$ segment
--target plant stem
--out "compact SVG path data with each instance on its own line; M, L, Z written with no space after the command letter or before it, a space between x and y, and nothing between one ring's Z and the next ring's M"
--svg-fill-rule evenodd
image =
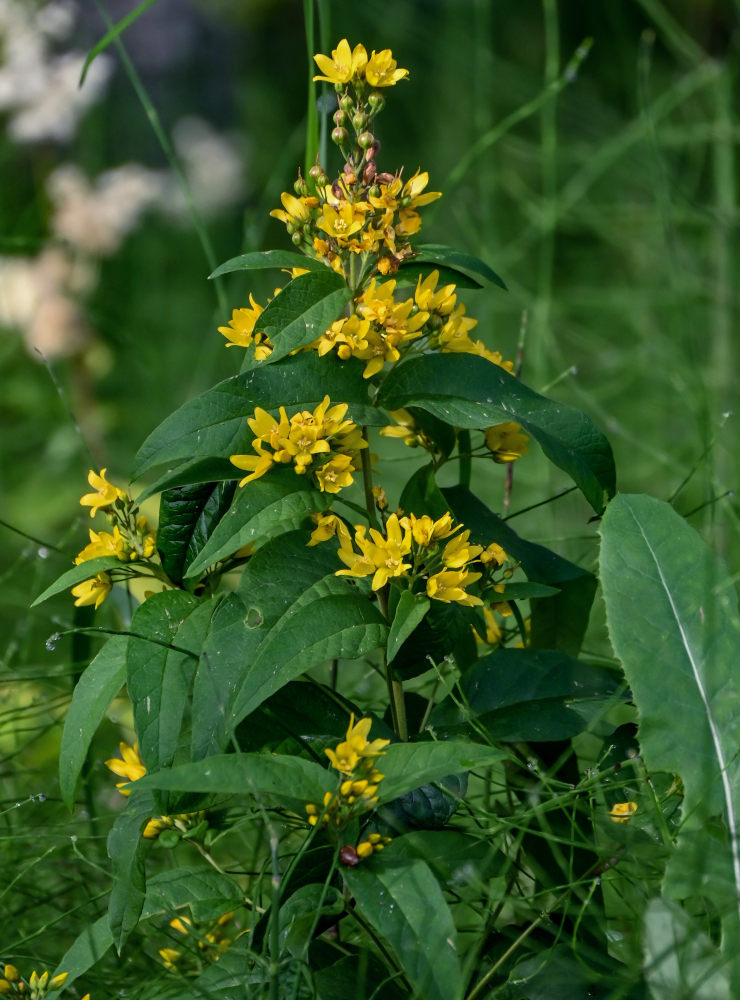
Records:
M471 446L470 430L463 429L458 431L459 483L461 487L470 488L472 469Z
M368 447L362 449L360 453L361 457L363 481L364 492L368 521L371 527L378 528L378 522L375 510L375 504L372 489L372 473L369 449L369 438L367 427L362 427L362 434L363 438L368 445Z

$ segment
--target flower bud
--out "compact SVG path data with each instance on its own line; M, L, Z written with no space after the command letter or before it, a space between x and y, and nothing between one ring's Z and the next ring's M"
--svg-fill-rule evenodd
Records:
M367 164L363 173L363 182L366 186L372 184L376 174L377 169L374 159L367 163Z
M297 247L301 245L303 241L303 235L299 232L295 232L291 238L292 243Z
M337 126L345 126L347 121L347 116L345 112L340 109L334 113L333 118L334 121Z
M360 133L366 128L368 119L366 113L358 111L352 116L352 124L356 132Z
M341 94L344 89L344 84L340 83L335 83L334 85L335 93L340 94Z
M351 113L354 107L354 100L349 94L345 94L344 96L339 99L339 106L341 110L347 113Z
M373 112L376 113L382 110L385 104L385 98L383 94L378 91L372 91L368 97L368 102Z
M380 149L380 143L376 138L371 145L366 151L365 156L366 161L369 162L375 159Z
M320 164L318 162L312 166L309 171L309 176L317 183L324 172Z
M358 138L358 143L361 148L366 150L373 146L375 142L375 136L370 132L367 131L360 134Z
M338 145L342 145L346 143L349 137L346 128L339 127L332 130L332 141Z
M359 863L359 859L357 851L353 845L344 845L339 852L339 859L342 864L349 867L354 867Z

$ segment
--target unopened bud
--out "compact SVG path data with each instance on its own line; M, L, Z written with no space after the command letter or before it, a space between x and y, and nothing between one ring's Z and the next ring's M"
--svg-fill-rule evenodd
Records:
M323 169L318 162L311 167L309 171L309 175L315 182L318 181L321 176L324 172Z
M297 247L301 245L303 241L303 235L299 232L294 232L291 238L293 244Z
M358 143L361 148L366 150L373 146L375 142L375 138L372 133L367 131L360 134L358 138Z
M385 102L385 98L383 94L377 91L375 91L370 93L367 100L372 110L376 113L383 109Z
M339 99L339 106L341 110L347 113L351 113L354 107L354 100L349 94L345 94L342 98Z
M332 131L332 141L338 145L342 145L346 143L349 137L346 128L338 127Z
M371 160L366 166L363 173L363 182L366 186L372 184L376 174L377 168L374 160Z
M352 116L352 124L357 133L361 133L366 127L368 119L366 113L359 111Z
M339 109L334 113L333 118L334 121L337 126L345 126L347 121L347 116L343 110Z

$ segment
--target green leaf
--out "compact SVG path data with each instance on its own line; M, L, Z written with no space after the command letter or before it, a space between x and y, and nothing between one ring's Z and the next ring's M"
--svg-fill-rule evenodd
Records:
M500 367L479 356L465 354L444 354L415 357L391 370L379 391L377 403L389 411L417 406L458 427L480 430L500 422L516 421L539 443L547 457L572 478L597 513L601 512L606 502L615 492L615 471L611 448L607 439L584 413L538 394Z
M213 533L230 507L236 488L236 482L212 482L203 484L183 486L166 490L161 497L159 511L159 524L157 534L157 547L164 570L173 582L181 585L186 569L191 576L191 564L207 546Z
M265 637L252 662L247 665L232 711L234 726L283 685L316 666L331 659L356 659L384 645L388 634L388 626L378 609L365 598L354 593L324 593L328 589L350 586L344 582L331 577L320 583L285 613Z
M737 995L732 990L722 956L692 916L670 900L654 899L648 903L644 920L645 976L654 1000L730 1000ZM731 946L736 949L737 941Z
M316 934L319 920L325 918L320 931L328 926L326 917L338 917L344 909L344 902L340 893L336 888L314 883L301 887L286 900L281 902L279 914L279 937L281 950L286 950L296 958L301 957L307 950L312 938Z
M369 383L363 379L364 362L354 359L342 362L334 358L320 358L316 352L303 352L273 364L259 366L230 378L184 404L151 433L140 449L134 461L133 479L139 478L145 471L160 464L209 458L228 459L230 455L248 452L253 436L245 420L259 407L276 412L280 403L290 409L315 409L327 394L349 405L348 415L358 424L383 425L388 419L369 402Z
M113 944L113 939L109 923L108 914L82 929L71 946L65 953L52 975L52 979L63 972L68 974L64 984L65 989L94 965L104 956ZM56 997L60 991L51 991L46 995L50 998Z
M458 892L462 886L471 886L479 891L490 877L500 873L506 863L505 855L488 841L454 830L414 830L394 838L382 855L392 863L399 858L418 858L426 862L437 878L447 887L454 887Z
M275 362L297 349L308 345L320 337L340 315L345 306L352 298L352 292L343 277L332 270L322 267L322 269L301 275L293 280L273 298L259 317L259 329L267 335L274 344L274 349L268 359L269 364Z
M407 514L412 512L418 516L427 515L435 519L439 519L449 512L449 505L436 482L433 462L416 470L405 485L400 498L399 505Z
M578 655L588 623L590 610L596 590L596 581L591 573L564 559L545 547L524 540L501 518L488 509L471 491L463 487L453 487L442 491L446 501L457 519L471 530L471 541L485 545L495 542L501 545L510 557L517 561L531 582L557 587L560 594L541 600L537 598L532 600L530 644L534 648L560 649L573 655Z
M386 865L381 855L351 869L342 870L344 881L355 899L358 912L389 945L399 966L403 970L413 989L413 995L428 1000L451 1000L462 996L463 980L456 949L457 935L452 916L436 879L424 861L417 859L400 861L392 866Z
M425 616L430 606L430 600L423 594L413 594L409 589L402 592L395 611L388 638L387 649L387 662L392 663L401 646Z
M459 806L468 786L467 773L455 775L446 775L440 778L434 783L426 783L408 791L380 807L378 813L380 820L392 830L394 838L410 828L419 828L427 830L439 829L447 824Z
M109 901L108 919L113 941L120 955L126 941L139 922L144 905L146 888L145 859L153 841L143 839L141 834L147 822L156 812L153 796L148 790L140 788L137 781L124 810L117 818L108 836L107 846L113 879L113 885Z
M83 85L90 66L97 56L116 40L123 31L150 7L154 4L157 0L143 0L140 4L114 25L90 51L85 60L80 77L79 86Z
M326 270L326 265L320 261L295 252L271 250L262 252L254 252L241 255L231 259L220 265L208 278L213 279L225 274L240 270L257 270L273 268L290 268L299 267L315 271Z
M333 774L315 762L294 756L265 753L213 755L203 760L180 765L142 777L136 783L137 788L218 794L251 795L259 799L265 797L305 816L305 803L310 802L322 803L325 792L334 790L337 783Z
M419 264L437 265L446 272L452 272L469 280L474 286L481 287L486 283L493 283L506 291L506 286L502 279L483 261L476 257L451 247L439 244L423 244L415 247L416 252L413 258L399 269L400 274L405 267L414 268ZM442 284L448 278L441 275ZM453 277L453 281L457 280L461 284L458 278Z
M239 906L243 901L243 894L238 885L232 878L209 867L182 866L171 870L157 873L147 881L146 898L141 920L163 912L167 914L178 908L186 905L190 906L194 920L201 921L216 920L226 912Z
M168 764L177 748L180 727L201 648L214 608L214 601L202 603L192 595L179 591L166 591L154 595L138 608L133 616L127 656L127 687L132 703L140 753L147 770Z
M484 746L461 740L450 740L440 742L394 743L387 747L385 754L378 761L379 770L386 776L380 785L378 794L380 803L386 803L399 796L426 783L436 781L449 775L489 766L508 757L507 752L495 747Z
M77 684L64 722L59 761L59 775L61 796L70 810L73 805L77 781L85 761L91 741L111 702L123 686L126 679L126 654L128 642L128 636L113 636L103 646L85 670Z
M231 507L225 514L196 558L189 567L186 576L191 577L199 575L203 570L248 544L298 527L309 514L327 509L331 502L331 495L318 491L306 476L297 476L292 468L275 468L261 478L240 488Z
M477 721L484 726L493 739L504 741L541 741L567 739L587 728L589 713L582 708L592 702L597 715L619 689L612 674L599 668L585 665L561 652L511 648L494 651L477 662L460 680L460 695L446 699L433 711L430 720L432 726L444 729L455 729Z
M121 561L115 556L100 556L86 561L65 572L35 599L31 606L33 608L51 597L80 583L95 576L96 574L116 568L120 568L130 565Z
M722 902L727 894L705 883L703 860L707 851L723 849L712 835L707 836L702 850L702 831L713 816L722 815L728 836L724 848L733 873L734 905L729 915L736 923L740 906L740 846L738 842L740 807L740 690L736 682L737 649L740 644L740 620L732 577L703 541L669 505L646 496L619 495L609 506L602 527L601 572L610 634L639 710L639 741L648 770L673 771L681 776L685 790L683 830L678 839L678 852L690 851L695 861L695 892ZM672 862L668 864L665 887L670 892ZM684 881L686 864L681 865Z
M139 504L150 497L166 490L180 487L215 483L223 481L240 479L243 474L228 459L220 458L204 458L184 462L174 470L168 470L159 477L149 486L138 495L137 500Z

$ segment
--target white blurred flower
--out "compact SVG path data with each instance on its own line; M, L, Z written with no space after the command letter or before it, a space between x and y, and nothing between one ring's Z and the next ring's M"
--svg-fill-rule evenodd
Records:
M244 192L244 160L234 137L217 132L206 120L191 116L178 120L173 129L173 142L179 157L196 206L202 215L210 216L238 201ZM170 197L163 207L172 214L183 217L188 214L183 193L176 184L170 190Z
M166 175L146 168L138 164L126 164L100 174L91 182L76 165L68 164L57 167L47 179L47 190L54 207L50 225L54 234L70 243L75 249L92 256L108 256L117 251L124 239L138 224L143 213L160 200L167 186Z
M89 264L74 262L67 252L58 247L45 247L36 258L0 257L0 327L19 330L22 334L28 351L34 356L38 352L50 359L71 355L79 351L89 339L89 328L75 296L89 292L97 278Z
M92 64L82 89L78 85L85 58L85 53L70 51L57 55L49 51L49 41L65 36L74 24L75 7L70 3L55 2L36 7L26 0L0 0L0 111L9 111L8 135L17 142L34 142L48 140L64 142L73 137L82 116L100 98L112 69L112 62L103 54Z

